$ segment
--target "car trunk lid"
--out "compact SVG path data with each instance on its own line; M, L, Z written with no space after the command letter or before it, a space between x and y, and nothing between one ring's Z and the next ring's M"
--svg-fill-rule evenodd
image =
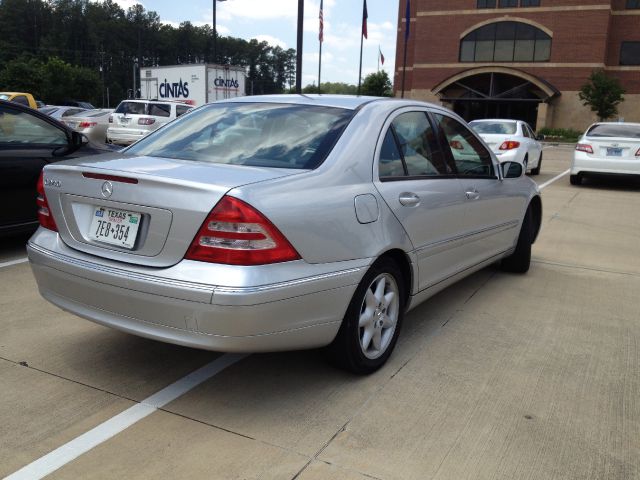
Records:
M640 156L635 155L640 152L640 139L632 139L621 137L590 137L585 137L586 142L592 146L594 156L614 160L619 159L636 160L640 161Z
M228 191L239 186L268 180L302 172L293 170L202 163L189 161L154 157L128 157L121 154L110 154L47 166L44 176L46 194L63 241L70 247L96 256L148 266L163 267L174 265L183 258L190 244L209 212Z
M480 134L480 136L487 145L494 153L500 152L500 147L504 142L512 139L512 137L508 135L504 134Z

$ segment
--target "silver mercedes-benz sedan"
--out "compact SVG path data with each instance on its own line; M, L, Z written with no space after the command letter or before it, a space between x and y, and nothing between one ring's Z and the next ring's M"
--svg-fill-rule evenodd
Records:
M40 182L38 203L41 226L28 243L28 254L41 294L56 306L95 322L152 339L211 350L252 352L327 347L330 359L348 370L367 374L386 362L396 342L405 312L457 280L497 261L508 271L527 272L532 245L540 228L542 206L538 189L515 161L499 164L495 156L461 118L443 108L415 101L345 96L266 96L237 98L202 106L120 152L47 165Z

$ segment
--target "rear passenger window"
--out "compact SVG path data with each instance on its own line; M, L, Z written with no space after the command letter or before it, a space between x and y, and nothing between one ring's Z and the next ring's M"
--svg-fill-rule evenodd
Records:
M19 96L14 97L12 101L19 104L26 106L29 106L29 103L26 96L22 95L17 95Z
M386 134L383 143L379 163L379 172L380 178L437 176L451 174L451 170L445 161L444 156L439 147L434 130L424 112L410 112L399 115L393 122Z
M436 120L441 129L453 158L458 176L477 177L488 177L495 178L495 174L490 154L478 139L473 135L469 129L453 118L439 114L433 114Z
M526 125L525 124L521 124L521 126L523 134L524 137L531 138L531 135Z
M390 177L401 177L407 175L404 166L401 154L395 139L392 129L390 128L385 136L381 151L379 165L379 175L381 178Z
M170 117L171 111L171 105L151 103L149 105L149 115L155 116L166 117Z
M189 107L181 105L177 105L176 108L176 117L178 117L188 112L191 108L192 107Z

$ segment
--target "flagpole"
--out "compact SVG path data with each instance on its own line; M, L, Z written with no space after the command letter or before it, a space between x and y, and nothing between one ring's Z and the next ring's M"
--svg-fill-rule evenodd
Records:
M365 34L365 22L367 21L366 4L366 0L364 0L363 7L363 13L361 31L361 42L360 51L359 70L358 83L357 94L359 97L361 90L362 65L363 46L363 42Z
M321 94L321 64L322 54L323 32L323 0L321 0L319 18L319 56L318 79L318 94Z
M320 42L319 51L319 59L318 78L318 94L322 93L321 92L321 67L322 47L322 42Z

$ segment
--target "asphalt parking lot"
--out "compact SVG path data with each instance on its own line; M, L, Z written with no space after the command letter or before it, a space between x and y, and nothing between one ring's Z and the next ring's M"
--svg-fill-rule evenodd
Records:
M75 478L364 479L640 479L640 182L587 182L578 188L569 184L570 147L546 148L541 176L533 177L543 188L543 229L533 251L533 262L528 275L505 274L495 267L486 268L427 301L408 315L396 349L387 366L369 377L356 377L329 367L317 351L231 356L168 345L116 332L65 313L41 299L25 258L23 237L0 242L0 476L12 478Z

